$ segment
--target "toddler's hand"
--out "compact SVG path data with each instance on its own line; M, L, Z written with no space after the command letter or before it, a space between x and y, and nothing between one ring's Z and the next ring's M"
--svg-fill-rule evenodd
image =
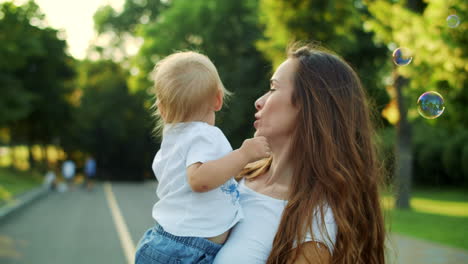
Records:
M251 138L250 139L246 139L243 143L240 149L240 150L245 156L248 160L249 163L252 162L256 161L260 159L269 157L271 155L271 151L269 147L269 145L265 137L261 136L257 137Z

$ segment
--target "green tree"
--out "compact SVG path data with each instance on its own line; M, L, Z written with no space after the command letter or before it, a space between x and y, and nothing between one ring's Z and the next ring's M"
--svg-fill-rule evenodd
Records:
M154 0L149 1L145 0L125 0L124 6L122 12L117 12L112 6L108 5L100 7L94 16L95 28L100 37L104 36L107 41L103 44L91 46L91 50L95 51L99 54L100 58L117 60L126 62L130 57L127 46L138 42L138 38L135 33L138 27L156 19L159 15L167 6L166 1Z
M82 94L73 116L73 122L66 131L67 136L64 141L64 146L67 152L82 151L93 155L97 161L101 177L109 179L132 180L142 179L149 169L149 164L155 152L155 146L151 142L151 117L144 105L145 100L147 96L145 92L130 93L127 84L128 72L115 62L109 61L99 61L93 62L85 60L79 64L78 69L79 75L77 81L77 85Z
M467 80L466 69L468 54L468 34L466 30L467 24L463 23L457 28L451 28L447 26L446 21L447 16L455 13L462 18L468 15L467 2L462 0L458 1L431 0L424 2L411 0L398 2L382 1L367 1L368 6L371 16L365 24L365 28L375 33L375 41L394 47L405 47L413 51L414 57L410 65L402 67L395 67L393 71L395 89L399 106L399 117L396 168L396 174L398 194L397 206L401 208L409 208L409 202L413 159L411 145L411 124L418 124L425 123L445 129L450 134L466 129L468 122L466 114L467 96ZM439 91L444 97L448 111L441 117L435 120L423 120L418 116L415 104L419 95L430 90Z
M268 88L268 74L270 70L270 66L256 49L254 44L261 36L256 13L257 7L256 1L224 1L218 0L196 1L186 1L176 0L171 2L156 16L151 18L149 22L136 27L136 35L142 37L144 42L137 56L132 59L132 64L140 70L131 81L138 89L147 90L152 84L148 77L156 62L161 58L177 50L191 49L200 51L210 57L217 67L225 87L234 92L234 97L217 117L217 123L223 130L234 147L239 146L245 138L250 137L253 131L252 125L255 108L253 104L256 98ZM98 23L107 24L102 21Z
M32 111L32 101L34 97L32 92L25 88L21 80L15 73L17 69L26 68L28 63L28 58L39 53L37 41L30 41L27 36L37 29L30 25L31 18L41 19L43 15L38 12L38 7L33 3L29 3L23 6L17 6L10 2L5 2L0 5L0 45L3 47L0 50L0 86L3 95L0 99L0 126L6 126L17 120L24 118Z
M137 27L141 24L146 24L150 21L155 21L156 19L163 10L167 8L168 4L164 3L168 1L153 0L155 1L139 0L125 0L123 11L119 13L112 6L108 5L100 7L94 16L95 29L99 35L108 32L113 32L117 35L128 33L135 33Z
M385 73L385 68L381 67L386 59L386 46L372 42L372 34L365 32L362 27L367 10L360 0L355 1L337 0L333 1L319 0L260 0L260 20L264 28L264 38L256 44L259 49L276 67L284 60L286 47L294 41L309 42L317 43L337 53L348 61L357 71L374 104L377 108L377 112L381 111L388 101L388 96L381 81L383 73Z
M12 141L31 145L35 143L43 144L50 143L52 139L60 135L62 130L68 123L71 111L69 99L73 90L70 82L74 75L72 58L65 53L66 43L57 36L58 31L45 26L44 17L39 8L32 0L18 6L11 2L0 3L0 44L2 48L0 52L0 86L2 90L2 96L0 100L0 126L9 128Z

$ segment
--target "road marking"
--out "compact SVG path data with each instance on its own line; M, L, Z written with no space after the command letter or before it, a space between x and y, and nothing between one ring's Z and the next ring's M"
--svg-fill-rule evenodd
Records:
M130 235L124 218L122 215L115 197L110 183L106 182L104 185L104 189L108 203L109 207L111 211L114 222L121 244L123 250L128 264L133 264L135 256L135 247Z

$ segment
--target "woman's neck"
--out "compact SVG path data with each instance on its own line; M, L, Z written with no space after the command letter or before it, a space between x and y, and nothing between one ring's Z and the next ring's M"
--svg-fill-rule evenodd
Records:
M289 188L291 182L293 171L290 160L290 139L286 139L281 142L269 142L273 157L271 166L267 173L267 177L264 184L270 185L274 184L282 186Z

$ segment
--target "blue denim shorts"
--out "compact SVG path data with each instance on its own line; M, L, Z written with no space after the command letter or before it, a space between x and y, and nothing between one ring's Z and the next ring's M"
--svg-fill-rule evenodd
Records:
M137 247L135 258L135 264L147 264L151 263L174 264L190 264L194 263L205 264L212 263L217 253L221 249L222 245L213 242L204 238L194 237L181 237L173 235L167 232L158 224L156 226L147 230L141 239Z

